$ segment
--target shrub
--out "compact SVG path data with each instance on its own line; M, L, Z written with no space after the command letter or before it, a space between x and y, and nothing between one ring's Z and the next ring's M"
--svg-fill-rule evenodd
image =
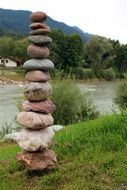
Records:
M69 80L62 80L54 83L54 86L52 98L57 108L55 112L53 114L54 120L55 118L55 123L65 125L77 122L81 120L92 119L97 117L98 113L92 103L92 102L87 95L88 94L82 94L78 86L73 81Z
M79 79L90 79L95 77L94 73L92 69L87 69L89 68L85 69L81 68L76 68L74 73L76 78Z
M111 67L107 69L102 71L102 77L105 79L111 81L109 80L114 80L116 78L116 74L114 69Z
M126 81L122 83L121 83L118 88L116 92L115 103L120 107L118 108L126 109L127 107L127 81Z

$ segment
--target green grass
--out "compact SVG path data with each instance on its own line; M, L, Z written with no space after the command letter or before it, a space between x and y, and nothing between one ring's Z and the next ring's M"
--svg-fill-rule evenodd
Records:
M52 147L58 156L58 164L57 168L51 171L45 171L41 173L29 173L20 166L16 161L16 153L20 151L20 150L16 144L12 144L0 143L0 190L29 190L27 189L36 190L127 190L127 112L123 112L123 113L119 115L107 116L91 121L84 122L73 125L67 126L64 130L57 132L55 137L53 141L54 143Z

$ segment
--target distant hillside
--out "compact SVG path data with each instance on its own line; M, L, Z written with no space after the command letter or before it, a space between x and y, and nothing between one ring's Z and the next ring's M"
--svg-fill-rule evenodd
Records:
M0 28L1 32L3 30L10 32L18 33L23 34L28 34L29 30L29 17L31 13L30 11L17 10L1 9L0 10ZM79 34L82 38L82 39L87 41L89 39L90 35L91 34L85 33L77 27L72 27L65 24L66 23L56 21L49 17L48 18L46 22L52 29L60 29L67 34L71 34L75 33Z

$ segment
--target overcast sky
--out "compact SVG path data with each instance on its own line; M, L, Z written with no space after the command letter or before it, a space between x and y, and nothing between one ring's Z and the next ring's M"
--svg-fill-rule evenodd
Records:
M103 36L113 39L117 40L117 39L122 43L127 44L127 0L18 0L0 0L0 7L3 8L8 9L23 10L38 11L42 11L46 12L49 16L58 21L61 21L69 25L73 26L77 26L85 32L86 32Z

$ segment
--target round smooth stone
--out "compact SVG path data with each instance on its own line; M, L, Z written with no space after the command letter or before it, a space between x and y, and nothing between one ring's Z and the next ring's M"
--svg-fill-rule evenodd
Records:
M52 31L49 29L35 29L37 30L32 30L30 33L30 35L45 35L50 33Z
M40 23L36 22L29 25L31 26L29 26L32 30L41 29L46 29L50 30L50 26L49 28L45 23Z
M47 128L49 126L53 125L53 124L54 121L52 116L49 112L49 114L45 114L32 112L27 112L23 111L25 112L21 112L18 114L17 121L22 127L30 129L34 129L35 130Z
M28 37L28 41L34 44L41 45L47 45L51 43L52 43L52 39L48 36L40 35L32 35Z
M27 72L26 76L25 77L27 81L32 82L45 82L51 79L50 73L48 71L35 70Z
M48 99L43 101L37 102L31 102L27 100L22 104L23 109L26 111L31 111L44 113L48 114L46 113L52 113L56 108L56 107L51 100Z
M19 132L17 140L16 140L19 145L23 150L32 152L37 151L41 151L47 148L51 145L53 136L54 136L54 132L52 128L50 127L40 130L35 130L25 129L25 128L23 129Z
M46 20L47 18L47 14L43 12L39 11L35 12L30 15L30 20L33 22L42 22Z
M45 46L39 46L32 44L30 45L29 45L27 49L27 53L30 58L40 58L38 59L43 58L47 58L48 57L50 53L49 49Z
M26 61L23 66L23 68L25 68L27 70L40 70L49 71L54 69L54 65L53 62L48 59L31 59L27 61Z
M24 87L24 96L25 96L27 100L32 101L41 101L47 99L52 93L52 87L50 83L48 82L44 83L33 82L26 84Z

